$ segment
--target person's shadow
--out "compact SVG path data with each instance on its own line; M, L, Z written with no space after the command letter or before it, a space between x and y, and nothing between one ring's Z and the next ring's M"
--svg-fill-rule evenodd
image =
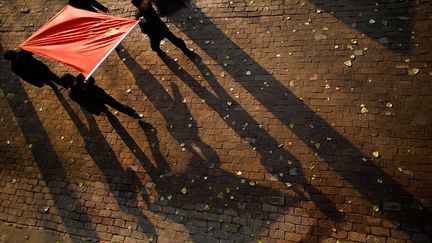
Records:
M399 211L388 211L383 213L383 217L394 222L399 222L401 230L415 228L422 232L427 232L425 225L430 225L431 212L429 207L420 201L401 185L381 167L375 164L354 145L304 103L283 84L223 33L199 8L193 5L192 10L187 10L181 18L173 17L169 19L186 35L226 71L229 75L261 104L296 135L300 141L308 145L309 149L324 161L317 164L333 170L352 186L352 190L362 195L366 202L362 204L365 209L369 205L377 205L382 207L385 202L398 202L403 209ZM214 45L209 45L207 39L202 37L210 35L217 45L228 51L222 55ZM246 70L252 70L254 79L244 74ZM264 80L267 85L264 93L259 88ZM193 24L199 21L204 28L197 28ZM185 15L192 19L184 24ZM377 179L383 182L377 187ZM341 197L349 199L349 194ZM231 58L227 61L226 56ZM309 127L310 123L314 128ZM317 142L321 145L316 146Z
M365 0L361 1L351 0L343 0L339 2L342 4L336 4L332 1L326 0L307 0L311 3L317 6L317 8L332 14L339 20L352 28L385 45L392 50L397 52L408 53L412 48L412 42L411 37L413 29L414 17L412 13L413 4L409 1L398 1L400 2L385 1L378 3L374 0ZM356 14L352 14L352 9L360 9Z
M37 208L38 212L33 213L31 220L45 221L41 226L67 234L99 240L99 236L92 222L92 218L87 214L88 210L80 201L76 191L76 184L69 176L68 168L71 168L69 162L63 161L62 160L51 142L50 137L43 124L29 96L21 83L12 73L7 65L2 65L7 62L2 58L0 58L0 70L8 70L2 73L0 89L4 94L14 94L13 98L8 97L5 103L9 105L11 112L21 132L33 158L23 157L26 154L20 154L18 160L13 156L9 159L2 159L0 163L0 170L6 172L8 167L3 167L7 164L10 165L14 164L15 172L25 178L33 173L21 171L22 163L26 163L26 167L36 166L42 178L37 177L39 186L46 182L47 191L42 194L53 202L46 205L28 205L28 206ZM56 228L50 223L39 218L42 216L47 218L53 216L61 218L61 224ZM73 237L71 242L82 242ZM3 48L0 44L0 53L3 54ZM21 220L28 220L24 214ZM86 226L85 229L78 227L83 224ZM23 105L23 101L29 102ZM16 182L20 183L19 178ZM27 211L23 208L23 212ZM2 116L7 115L2 113Z
M191 0L153 0L152 2L157 6L158 12L161 17L166 16L172 14L182 8L185 8L189 2Z
M157 233L153 224L145 215L142 211L148 208L150 204L150 200L145 188L138 176L136 171L125 169L115 155L114 152L99 128L93 115L85 110L82 110L88 124L88 128L62 95L61 93L56 93L57 97L78 130L84 141L86 150L100 170L103 176L102 180L106 182L115 198L119 207L125 214L134 215L138 222L138 226L145 235L149 241L157 240ZM113 114L109 113L107 114L109 121L120 124ZM140 208L141 202L139 195L143 198L145 208ZM147 160L146 158L141 158Z
M266 186L252 186L244 184L245 180L238 176L219 168L219 160L212 148L203 142L198 136L198 130L187 107L182 101L182 97L175 83L170 83L173 93L173 97L166 98L166 93L164 88L149 72L145 70L132 58L128 52L123 52L121 57L126 59L125 64L134 76L139 87L165 119L168 125L175 125L167 131L193 155L187 168L184 172L165 178L164 184L169 184L171 189L167 191L165 186L159 190L161 195L169 195L180 191L184 188L193 188L185 195L180 195L169 203L179 208L184 208L189 197L189 203L203 203L219 208L223 205L240 213L233 201L223 198L226 185L239 185L235 192L236 197L248 199L247 203L257 206L252 211L251 215L263 215L259 205L269 203L265 200L261 201L255 197L267 195L277 197L288 197L284 193ZM216 97L204 88L186 72L181 68L171 58L167 57L163 59L169 68L187 84L194 88L195 92L203 99L222 117L231 114L230 118L224 121L246 141L253 134L257 137L251 145L259 147L258 151L263 157L263 164L274 176L285 183L294 193L290 193L291 199L286 198L287 202L282 204L282 208L299 206L299 201L313 201L323 213L335 220L339 220L341 215L330 200L325 197L314 187L305 182L301 167L296 167L298 160L282 148L274 149L274 152L264 151L264 148L277 147L276 141L264 130L251 128L243 129L241 121L245 121L252 126L258 124L242 108L234 111L227 111L224 103L229 95L220 93L220 97ZM158 139L142 126L149 140L158 145ZM130 137L123 134L123 140L132 143L129 148L136 148L137 146ZM215 190L219 192L218 197L209 200L205 200L206 195L214 195ZM160 158L161 153L156 148L151 149L154 157ZM195 189L192 180L199 180L200 189ZM293 161L293 167L287 168L286 160ZM195 235L191 232L193 238L199 241L199 235ZM203 158L207 158L206 163L198 164ZM215 182L211 180L212 175L218 176ZM189 139L184 140L184 134L189 134ZM285 178L280 178L280 173L285 173ZM234 126L232 121L237 121L239 125ZM239 108L238 103L231 106ZM186 125L192 123L192 129ZM154 167L148 171L157 171ZM211 161L218 161L213 165ZM197 178L190 177L197 174ZM206 70L207 76L211 75ZM293 176L288 176L290 171ZM205 176L208 180L202 180ZM245 203L239 200L240 204ZM213 158L209 162L208 158ZM191 202L191 198L196 199ZM259 232L259 228L254 229ZM178 113L182 114L179 118ZM156 176L152 177L157 180Z
M226 123L230 127L245 141L249 141L251 146L261 155L261 162L265 169L285 185L296 184L292 189L300 200L308 201L312 201L319 210L329 218L335 221L341 221L343 214L336 209L335 204L332 200L337 202L342 199L335 196L331 200L321 193L319 189L312 185L304 174L302 167L298 159L289 152L280 144L264 129L259 129L257 121L239 104L219 85L216 78L209 68L203 63L200 56L196 55L191 60L193 62L216 95L214 95L205 88L186 71L178 65L175 61L168 57L162 59L174 74L178 77L187 85L192 88L200 98L206 100L206 102ZM302 240L313 240L311 235ZM311 195L310 199L305 195ZM231 101L229 105L225 102ZM247 128L243 124L248 124Z

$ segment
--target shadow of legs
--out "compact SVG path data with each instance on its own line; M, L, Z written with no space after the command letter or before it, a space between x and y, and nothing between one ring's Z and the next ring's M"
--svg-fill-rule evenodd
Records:
M151 234L147 237L156 237L156 231L152 223L142 212L143 208L138 208L139 204L138 197L138 193L141 194L148 207L149 200L147 195L144 190L145 188L141 181L133 171L129 172L124 169L121 164L115 156L113 151L100 130L92 114L85 111L83 112L90 126L87 128L78 116L62 96L58 95L60 101L66 111L74 123L85 142L85 149L92 158L97 166L100 170L104 178L115 198L120 209L126 214L133 214L136 218L142 231ZM112 114L108 115L112 118Z

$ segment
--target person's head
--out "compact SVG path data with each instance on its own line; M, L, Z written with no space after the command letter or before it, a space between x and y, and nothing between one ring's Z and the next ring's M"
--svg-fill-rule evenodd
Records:
M16 59L18 56L16 52L12 50L9 50L4 53L4 58L10 61L16 60Z
M136 7L141 10L145 10L148 6L148 4L147 0L132 0L131 3Z
M65 73L67 74L62 75L61 80L65 83L68 88L70 88L76 85L76 81L75 77L71 74L69 73Z

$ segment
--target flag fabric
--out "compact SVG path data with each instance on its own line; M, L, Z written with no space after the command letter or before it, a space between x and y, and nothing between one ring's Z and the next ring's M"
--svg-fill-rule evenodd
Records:
M71 6L67 5L29 38L25 42L20 45L20 48L53 60L70 67L80 72L88 78L96 69L108 56L114 49L140 21L129 19L116 17L75 8Z

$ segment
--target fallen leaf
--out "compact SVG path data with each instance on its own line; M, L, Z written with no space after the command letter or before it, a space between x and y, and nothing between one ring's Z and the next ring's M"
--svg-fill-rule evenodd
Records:
M364 106L362 107L360 112L363 114L368 113L368 109Z
M378 158L380 155L378 151L375 151L371 154L376 158Z
M420 70L416 68L411 68L413 69L408 69L408 75L413 76L419 73Z
M293 184L288 182L285 183L285 184L287 188L289 188L293 186Z
M344 62L345 65L349 67L353 66L352 65L352 64L351 60L348 60Z

